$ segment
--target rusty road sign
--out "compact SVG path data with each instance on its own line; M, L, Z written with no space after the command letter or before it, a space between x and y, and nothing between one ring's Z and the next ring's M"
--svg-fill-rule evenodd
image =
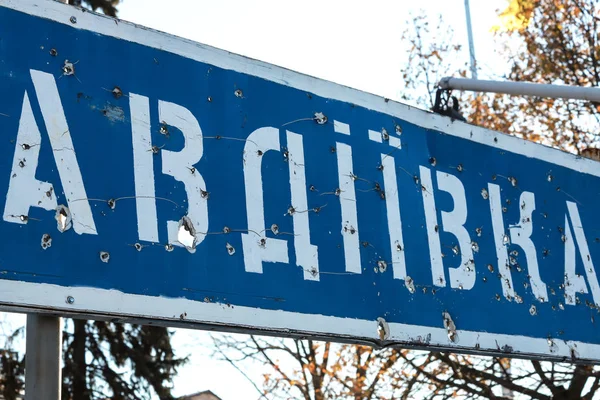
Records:
M155 321L167 324L314 336L378 344L394 344L559 359L600 361L600 288L595 266L600 259L599 163L459 122L318 79L50 1L0 0L0 120L2 124L0 167L3 219L0 225L0 301L5 309L50 310L65 314Z

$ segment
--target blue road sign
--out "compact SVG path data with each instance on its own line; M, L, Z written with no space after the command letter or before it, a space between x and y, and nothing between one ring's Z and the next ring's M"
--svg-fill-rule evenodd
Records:
M600 361L600 288L595 266L600 258L599 163L495 132L489 131L324 81L53 2L1 0L0 5L0 122L0 188L3 192L0 264L0 301L5 309L17 307L81 315L160 321L164 323L315 336L380 344L394 344L559 359Z

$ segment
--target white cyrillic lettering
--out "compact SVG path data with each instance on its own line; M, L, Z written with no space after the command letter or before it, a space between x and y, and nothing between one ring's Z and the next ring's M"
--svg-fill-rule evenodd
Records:
M278 239L264 237L265 228L263 186L262 177L262 159L267 151L280 151L279 132L277 128L271 127L264 127L256 130L248 136L244 148L244 177L248 226L248 233L242 233L242 240L245 268L246 272L263 273L262 262L272 262L289 263L287 241Z
M356 200L353 171L352 154L352 149L348 144L336 143L337 151L338 175L339 177L340 191L339 195L340 199L342 219L342 227L341 231L343 239L346 272L361 273L361 262L359 238L358 222Z
M576 293L588 293L587 285L583 276L576 274L575 270L576 264L576 259L575 240L579 249L579 253L582 259L588 283L596 306L600 306L600 288L596 272L590 254L588 245L583 228L581 218L576 203L571 202L567 202L568 213L572 222L573 234L567 216L565 216L565 236L564 240L565 244L565 303L571 305L576 305Z
M318 247L310 243L310 233L308 203L306 189L305 167L303 143L302 136L287 130L287 140L289 155L289 167L291 191L291 203L293 208L297 211L292 214L294 231L294 243L297 265L303 268L305 280L319 280Z
M501 276L501 283L504 297L511 300L515 297L515 292L513 284L511 271L509 267L509 261L507 248L508 240L508 236L505 231L505 227L502 214L501 195L499 186L495 184L488 184L489 195L490 211L491 215L494 240L498 262L498 271Z
M36 180L35 175L38 164L39 153L41 144L41 135L35 120L27 92L25 92L19 125L12 167L3 218L5 221L24 224L28 222L28 215L30 207L40 207L46 210L52 210L57 208L57 202L52 184Z
M52 148L54 157L72 218L73 228L77 234L97 234L96 228L84 185L70 133L54 77L51 74L35 70L30 70L31 75Z
M159 118L162 123L172 126L180 130L184 137L184 146L182 150L176 152L162 149L162 172L173 177L184 184L188 202L187 221L191 221L195 232L193 243L179 243L179 231L182 223L178 221L168 221L167 225L168 231L168 239L171 244L185 247L190 251L194 251L196 245L203 241L208 230L208 213L207 204L208 192L202 175L196 170L195 166L200 160L203 154L203 140L202 131L197 120L189 110L179 105L164 101L159 101Z
M385 154L381 154L381 162L382 162L386 205L389 234L393 267L393 275L395 279L405 279L407 275L405 258L404 253L404 247L398 189L395 162L394 158Z
M139 240L154 242L159 242L156 204L155 195L155 189L151 135L149 101L147 97L131 93L129 97L132 129L133 161L136 202L138 233Z
M429 246L429 252L432 271L432 276L434 285L442 287L446 287L446 280L442 257L441 246L438 230L439 230L435 201L433 193L433 184L430 170L426 167L420 166L420 175L424 205L426 224L426 228Z

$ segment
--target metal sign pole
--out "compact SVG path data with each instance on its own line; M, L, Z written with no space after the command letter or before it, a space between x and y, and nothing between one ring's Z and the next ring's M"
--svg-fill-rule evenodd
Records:
M55 400L61 400L61 358L62 354L61 321L59 317L36 314L29 314L27 318L26 335L26 360L25 383L25 400L38 400L42 399Z
M472 28L469 0L465 0L465 8L467 29L468 41L469 45L470 61L471 76L473 79L477 79L477 71L475 53L474 42Z

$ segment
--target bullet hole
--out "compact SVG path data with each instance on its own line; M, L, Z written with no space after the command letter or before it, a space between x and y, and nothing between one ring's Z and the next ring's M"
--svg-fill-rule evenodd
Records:
M230 243L226 243L226 248L229 255L231 256L235 254L235 249Z
M190 253L194 253L196 248L197 240L196 235L196 231L190 218L186 215L181 219L179 223L177 239Z
M341 192L341 189L339 188L337 188L334 193L335 193L336 196L340 196Z
M42 249L46 250L47 248L51 247L52 241L52 239L50 235L46 233L42 235L41 244Z
M232 231L231 230L229 227L225 226L223 229L223 233L228 234Z
M261 238L259 242L259 246L263 248L267 247L266 246L266 240L265 238Z
M318 214L321 210L323 208L321 207L315 207L313 210L314 212Z
M205 190L201 189L200 192L202 198L205 199L209 199L209 192Z
M70 18L70 22L73 24L76 24L77 22L77 18L75 16L71 16Z
M507 207L502 207L502 212L505 213L507 212Z
M74 75L75 73L75 68L73 63L68 61L69 60L65 60L62 68L63 74L63 75L68 76Z
M316 277L318 274L318 272L316 268L314 267L312 267L309 272L310 272L311 276Z
M174 250L174 246L171 244L169 243L165 245L165 250L168 252L172 252Z
M282 154L283 154L284 162L288 162L289 160L289 153L286 149Z
M516 294L515 295L515 302L522 305L523 301L522 297Z
M385 128L382 128L382 139L385 141L389 141L390 136L389 135L389 134Z
M498 294L496 294L495 297L497 301L500 301L501 300L501 296Z
M432 166L436 166L437 162L435 157L430 157L428 161L429 161L429 162Z
M448 312L443 312L443 320L444 326L446 329L448 338L451 342L456 343L458 342L458 337L457 330L455 324L450 315Z
M516 257L517 255L518 257L519 253L517 250L512 250L510 253L511 255Z
M484 200L487 200L489 198L489 194L487 190L488 189L483 188L481 191L481 194Z
M263 155L263 151L262 150L258 150L257 153L258 156L262 156Z
M567 239L566 235L563 234L561 237L561 240L564 244L567 240Z
M517 265L517 260L513 257L509 257L509 262L511 266L513 266Z
M510 237L506 234L504 234L502 240L502 244L505 245L510 245Z
M494 137L493 141L495 142L493 143L497 143L498 141L497 137Z
M380 317L381 318L377 318L377 330L378 336L380 340L384 340L388 339L390 335L390 331L389 326L385 319Z
M396 124L395 127L395 132L399 135L403 134L402 133L402 129L400 125Z
M537 309L535 305L532 305L529 310L530 315L533 316L537 315Z
M271 230L273 234L278 235L279 233L279 228L277 224L272 224L271 226Z
M529 287L529 283L528 282L524 282L523 287L524 285L525 290L526 289Z
M159 132L164 135L167 136L169 135L169 131L167 126L165 122L162 122L160 127Z
M327 123L328 119L326 115L325 116L322 112L319 112L315 113L313 118L316 123L320 125Z
M289 215L293 215L296 211L294 207L292 206L291 205L288 209L287 214Z
M18 164L19 166L19 167L23 168L25 165L25 160L21 160L21 162L20 160Z
M52 48L49 52L50 55L54 57L58 55L58 53L56 49Z
M553 339L549 338L547 340L549 348L549 351L552 353L556 352L558 350L558 346L556 344Z
M379 260L377 263L379 270L381 273L385 272L387 268L387 264L386 261L382 260Z
M242 98L243 97L243 93L242 90L238 89L234 91L234 95L239 98Z
M363 247L368 247L369 245L370 244L366 241L362 242L362 244Z
M452 247L452 250L455 255L459 255L460 253L460 249L458 245L456 245Z
M478 243L474 242L472 242L471 245L472 251L476 253L480 250L479 249Z
M482 229L483 228L479 227L475 229L476 235L479 237L483 236L482 235Z
M185 312L180 314L180 319L183 320L187 317L187 313Z
M385 200L385 193L382 191L381 192L380 190L379 195L382 200Z
M401 245L398 243L396 245L396 251L400 251L399 252L403 250Z
M212 97L208 96L207 99L208 102L212 102Z
M23 150L28 150L32 147L28 144L22 144L22 146L21 146Z
M55 218L57 222L57 227L58 231L62 233L70 229L72 225L72 220L70 212L68 208L63 205L59 205L56 210Z
M134 247L137 251L141 251L143 248L143 247L140 243L136 243L135 242Z
M547 180L548 182L552 182L553 178L553 176L549 174L548 173Z
M554 289L552 288L550 288L550 291L551 295L555 295L556 293Z
M434 230L437 234L439 231L439 226L437 225L434 226Z
M116 200L114 199L109 199L107 202L108 205L110 209L114 210L116 206Z
M99 254L101 262L108 263L110 258L110 256L108 252L102 251Z
M122 97L123 93L119 86L115 86L112 91L112 94L115 99L118 99Z
M384 168L383 164L378 164L377 169L377 170L382 171L384 170Z
M492 264L488 264L488 266L487 266L489 271L493 273L494 272L494 268Z
M458 172L463 172L463 166L462 164L458 164L456 168Z
M564 306L563 303L559 303L558 306L558 307L560 310L564 310Z
M508 177L508 179L513 187L516 187L517 185L517 179L513 177Z
M66 301L67 304L74 304L75 300L73 296L67 296Z
M151 150L153 154L158 154L160 150L158 146L154 145L155 146L152 146Z
M309 191L313 192L317 190L316 189L314 185L310 185L309 190Z
M405 279L405 285L411 294L416 292L416 289L414 284L414 280L409 276L408 275ZM426 289L425 287L424 289Z
M332 153L336 153L336 151L335 147L331 146L330 148L330 152Z

